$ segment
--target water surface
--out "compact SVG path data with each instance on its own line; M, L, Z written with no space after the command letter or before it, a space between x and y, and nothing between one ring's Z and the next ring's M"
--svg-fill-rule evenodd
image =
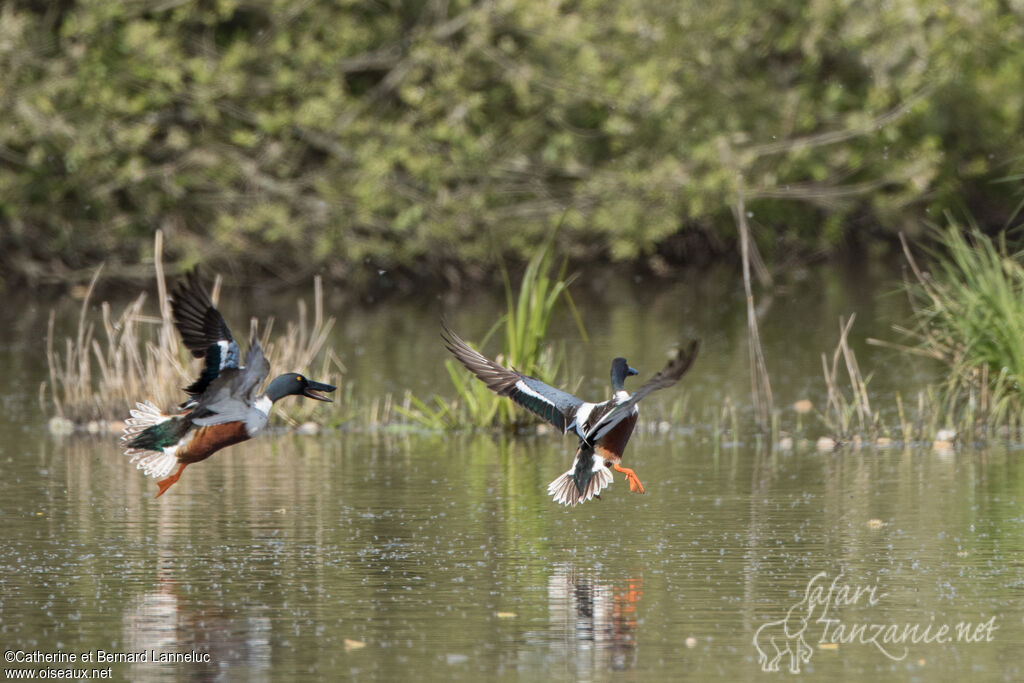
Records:
M34 352L48 306L27 307L7 329L0 353L8 387L0 433L0 643L14 652L201 654L201 662L24 665L30 669L96 666L120 680L323 680L673 680L786 676L793 656L780 656L781 675L761 671L777 654L768 637L798 653L801 672L819 678L1020 680L1024 629L1024 479L1019 450L1004 447L939 453L927 448L818 452L806 444L782 453L743 433L717 440L707 419L728 398L742 408L746 380L742 295L729 280L709 280L656 289L637 283L581 301L592 342L578 351L572 321L558 320L551 337L568 347L583 396L598 399L606 388L607 358L625 352L644 376L659 368L672 341L691 334L705 338L704 353L684 389L653 398L646 412L664 417L681 394L689 394L682 423L638 432L626 454L648 491L632 495L621 478L597 501L569 510L550 503L544 486L570 465L573 444L554 435L443 434L346 428L311 438L282 431L236 446L194 467L164 497L118 453L115 436L51 438L35 399L45 371ZM839 314L858 311L863 365L887 368L872 385L882 404L887 390L918 380L921 370L862 346L863 335L880 336L901 313L899 299L844 286L843 275L812 273L780 291L765 318L764 336L780 402L821 396L818 355L835 343ZM334 334L354 402L410 386L419 394L447 390L435 320L444 312L471 339L487 330L498 297L486 294L463 300L439 299L350 310ZM822 634L826 628L931 626L931 633L968 622L974 639L881 646L862 637L836 644Z

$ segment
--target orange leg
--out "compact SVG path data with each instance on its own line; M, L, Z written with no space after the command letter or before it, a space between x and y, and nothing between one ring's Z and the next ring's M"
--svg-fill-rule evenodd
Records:
M635 492L644 493L645 491L643 486L633 469L628 468L624 468L617 464L613 464L613 469L625 475L628 481L631 492Z
M178 481L187 464L188 463L182 463L176 473L165 479L158 482L159 490L155 497L160 497L172 485Z

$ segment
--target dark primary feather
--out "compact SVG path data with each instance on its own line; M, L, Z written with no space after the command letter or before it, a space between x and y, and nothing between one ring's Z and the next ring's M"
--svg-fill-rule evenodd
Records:
M193 270L177 283L170 297L174 322L187 348L198 358L205 357L204 367L196 381L184 390L193 397L201 395L219 375L226 368L237 368L240 354L238 346L223 318L212 302L201 282L197 270Z
M171 297L172 311L175 325L181 335L186 346L197 358L204 357L210 346L221 341L234 342L232 335L223 318L212 302L200 280L197 271L193 270L186 274L185 279L178 282L172 292Z
M442 321L442 337L448 350L468 369L484 382L486 386L499 395L506 396L550 423L564 433L572 423L577 410L584 401L568 393L558 390L537 379L504 367L490 360L472 349ZM524 391L515 385L520 381L543 398Z
M593 444L602 437L623 418L630 413L632 407L647 395L654 391L672 386L690 370L697 356L699 349L699 340L694 340L661 370L624 401L616 405L599 420L588 420L593 426L588 431L584 440L589 444Z
M203 368L198 378L183 390L193 398L201 396L210 385L220 374L224 367L222 360L222 349L220 345L216 344L210 346L207 352Z

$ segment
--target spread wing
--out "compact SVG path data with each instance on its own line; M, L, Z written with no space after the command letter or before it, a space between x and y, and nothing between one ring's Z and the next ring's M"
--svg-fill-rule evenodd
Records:
M544 419L564 433L576 427L576 414L583 401L569 393L556 389L537 379L504 367L470 348L467 344L442 321L442 337L448 350L468 369L498 395L505 396Z
M591 417L591 424L584 437L585 442L592 445L598 441L631 412L636 403L654 391L672 386L690 370L698 354L700 344L699 340L694 340L661 370L623 401L609 406L610 409L596 420Z
M197 359L205 357L203 370L197 380L184 390L192 397L200 397L223 370L239 367L240 351L219 311L215 308L199 277L197 269L186 274L186 278L177 283L170 296L174 323L187 347Z
M202 396L192 415L192 422L200 427L239 421L244 421L250 434L253 434L265 425L267 414L254 407L261 386L269 374L270 367L258 342L252 338L244 368L227 368L211 383L209 388Z

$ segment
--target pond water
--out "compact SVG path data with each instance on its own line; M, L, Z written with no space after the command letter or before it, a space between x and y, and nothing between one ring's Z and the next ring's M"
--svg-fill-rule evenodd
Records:
M38 352L51 303L4 309L0 362L5 384L0 432L0 641L7 657L78 656L76 663L5 663L6 671L79 668L109 671L115 680L621 680L754 679L784 676L793 663L813 678L1021 680L1024 625L1024 472L1016 447L932 452L930 448L817 451L805 444L783 453L743 433L715 439L708 421L727 399L745 411L747 375L742 293L733 275L704 273L671 287L636 281L577 295L592 343L579 348L572 321L558 321L551 337L573 351L569 363L584 398L604 398L609 357L625 353L644 378L659 368L670 344L691 335L704 338L704 351L686 385L651 396L640 413L667 415L672 402L688 395L681 424L636 433L625 456L648 490L632 495L621 478L598 500L570 510L552 504L544 487L571 462L573 444L555 435L442 434L409 430L367 430L353 424L312 437L280 431L231 448L190 469L164 497L121 456L114 436L51 437L36 396L46 368ZM839 314L859 313L854 342L881 406L888 392L922 381L929 371L862 344L907 314L891 280L856 273L812 271L781 285L763 319L766 350L780 406L802 397L821 402L820 354L836 344ZM479 339L494 318L499 295L487 293L461 299L441 297L369 307L349 305L333 336L354 403L411 388L419 395L448 391L436 320L444 313L467 338ZM224 310L237 332L260 298L239 294ZM141 652L149 662L96 661ZM808 439L824 429L809 416ZM201 661L153 662L193 654ZM776 662L782 674L762 672Z

